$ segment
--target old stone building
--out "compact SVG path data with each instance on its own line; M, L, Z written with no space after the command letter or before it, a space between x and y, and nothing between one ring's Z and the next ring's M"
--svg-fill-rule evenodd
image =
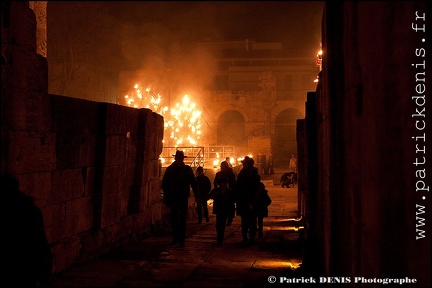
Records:
M283 48L281 43L259 43L247 39L239 42L209 42L199 43L200 46L212 51L215 55L215 66L211 72L213 79L199 101L204 105L203 115L206 119L211 131L202 137L205 142L214 145L235 145L238 156L243 156L248 154L257 155L263 153L275 155L275 164L287 166L290 155L297 152L296 135L296 119L304 118L306 93L315 90L315 80L319 71L315 64L315 54L308 57L302 57L299 51L288 50Z
M235 158L250 154L256 156L260 153L273 154L276 165L287 166L288 160L292 153L297 153L296 134L296 120L304 117L306 96L307 92L315 90L316 85L315 80L319 71L315 61L315 55L304 55L302 51L286 49L279 43L272 42L261 43L247 39L239 41L213 42L201 42L193 44L191 50L205 51L208 56L208 68L203 71L206 75L192 82L199 92L191 96L201 110L202 134L196 145L209 149L216 146L223 147L234 147L234 154L228 155ZM122 83L139 75L138 71L122 71L120 77ZM119 103L125 103L125 99L120 95ZM212 154L205 150L205 155ZM320 44L317 43L317 52Z

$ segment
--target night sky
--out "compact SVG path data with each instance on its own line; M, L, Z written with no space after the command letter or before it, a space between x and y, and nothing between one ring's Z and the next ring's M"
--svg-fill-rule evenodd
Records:
M215 40L230 40L249 39L259 41L283 42L285 48L292 48L309 49L308 45L315 45L320 42L322 9L325 2L303 1L299 2L295 1L167 1L133 1L129 2L112 2L111 13L123 21L140 25L142 29L153 27L158 27L183 39L192 41Z

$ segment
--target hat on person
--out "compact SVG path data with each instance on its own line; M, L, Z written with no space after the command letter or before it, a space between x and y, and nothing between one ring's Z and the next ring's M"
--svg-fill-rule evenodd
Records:
M183 151L179 150L178 149L174 155L173 155L177 161L177 159L179 159L183 160L185 158L184 153Z
M254 161L253 158L249 157L250 156L245 156L243 160L241 162L246 165L252 165L252 166L254 165Z
M224 160L224 162L223 160L220 164L220 167L226 167L224 168L228 167L229 167L229 166L228 162Z

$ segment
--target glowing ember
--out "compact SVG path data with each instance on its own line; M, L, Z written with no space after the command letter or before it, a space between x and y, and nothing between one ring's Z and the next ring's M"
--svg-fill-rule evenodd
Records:
M147 108L163 116L165 121L164 128L166 132L165 135L168 135L168 139L163 139L166 146L175 146L186 145L196 146L201 134L201 124L200 119L201 115L201 111L196 108L196 104L192 102L188 95L183 96L181 103L177 103L170 110L170 113L166 113L169 109L167 106L161 106L162 100L161 95L153 93L149 88L145 89L145 93L143 94L138 84L134 85L135 92L135 96L125 95L126 105L136 108Z

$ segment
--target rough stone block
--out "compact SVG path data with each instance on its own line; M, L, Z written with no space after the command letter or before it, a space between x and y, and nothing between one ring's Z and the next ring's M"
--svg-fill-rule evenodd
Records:
M14 65L9 66L11 67L10 71L11 86L15 88L24 88L28 91L39 92L47 93L48 82L47 71L47 62L46 58L31 52L20 50L13 50L9 60L13 62Z
M129 214L128 209L130 194L127 188L125 187L121 189L126 192L119 195L119 216L121 217L125 216Z
M33 173L17 174L16 177L19 182L20 190L26 194L31 196L35 198L35 203L39 208L44 207L51 203L51 196L50 198L52 188L51 183L51 172L36 172L38 173Z
M145 123L142 123L140 117L140 110L135 108L128 107L119 105L117 105L119 119L117 127L118 130L117 130L119 134L125 134L129 132L131 136L132 135L137 135ZM108 129L107 132L109 131Z
M36 53L36 30L37 26L36 21L36 17L33 10L29 6L28 2L24 1L11 1L11 7L9 11L10 23L16 23L10 26L10 35L20 47L25 47L21 48L31 52Z
M91 197L85 197L76 199L66 202L66 236L70 236L90 229L93 227L93 218L94 204Z
M80 99L62 96L53 95L53 132L74 133L87 133L96 134L98 131L98 125L102 125L98 121L103 121L106 119L99 119L98 103L96 102Z
M147 196L148 200L147 201L148 205L156 203L161 201L162 199L161 192L161 181L160 179L156 179L148 182L148 192Z
M138 185L130 186L127 195L123 198L125 198L127 202L126 205L126 214L135 214L142 210L143 194L142 190L142 186Z
M110 194L108 195L103 195L102 201L101 212L101 228L103 228L113 224L119 221L120 217L119 218L120 213L119 196L118 194Z
M162 116L156 113L148 113L146 118L145 135L145 146L144 159L145 161L150 160L158 159L163 149L164 124L164 121Z
M53 171L52 176L52 198L54 203L58 203L75 199L80 198L84 196L84 186L82 173L80 168L73 169L69 169L63 170Z
M64 202L59 204L47 206L42 208L41 209L44 218L45 228L46 235L49 243L54 243L59 241L65 237L66 217L65 212L66 214L65 206Z
M119 165L115 166L104 167L103 182L103 189L102 194L104 195L115 194L119 194L120 188L121 179L123 175L123 166Z
M83 169L84 181L84 196L90 196L95 194L95 178L96 168L94 167L88 167L84 168L81 169Z
M141 185L146 185L151 178L152 180L151 173L152 164L154 164L150 161L147 161L143 163L143 168L141 180Z
M91 134L79 134L63 133L59 133L57 137L57 169L68 169L72 168L92 166L96 164L95 153L97 148L96 145L96 136Z
M55 154L56 140L55 134L46 132L8 131L8 141L8 159L9 171L14 174L47 171L53 170L55 164L56 156Z
M52 246L51 250L54 255L53 264L53 273L60 272L64 270L73 264L77 262L80 254L81 246L80 240L78 236L74 235L74 236L68 238Z
M117 165L128 162L127 161L127 143L128 141L126 135L107 135L106 138L106 148L105 161L106 165Z
M100 105L101 113L105 113L105 134L126 135L128 132L132 135L136 135L138 131L140 126L143 125L140 121L140 114L139 109L108 103L101 103Z
M126 163L125 165L124 176L122 182L122 187L129 187L135 185L140 185L142 184L142 180L145 167L144 168L144 163L140 162L134 163L136 162L131 162L133 163Z
M50 131L52 123L51 116L51 98L44 93L18 89L11 89L11 93L5 95L4 101L2 102L5 107L5 109L1 111L6 114L4 118L6 120L4 124L8 126L9 129L14 130L41 131Z

